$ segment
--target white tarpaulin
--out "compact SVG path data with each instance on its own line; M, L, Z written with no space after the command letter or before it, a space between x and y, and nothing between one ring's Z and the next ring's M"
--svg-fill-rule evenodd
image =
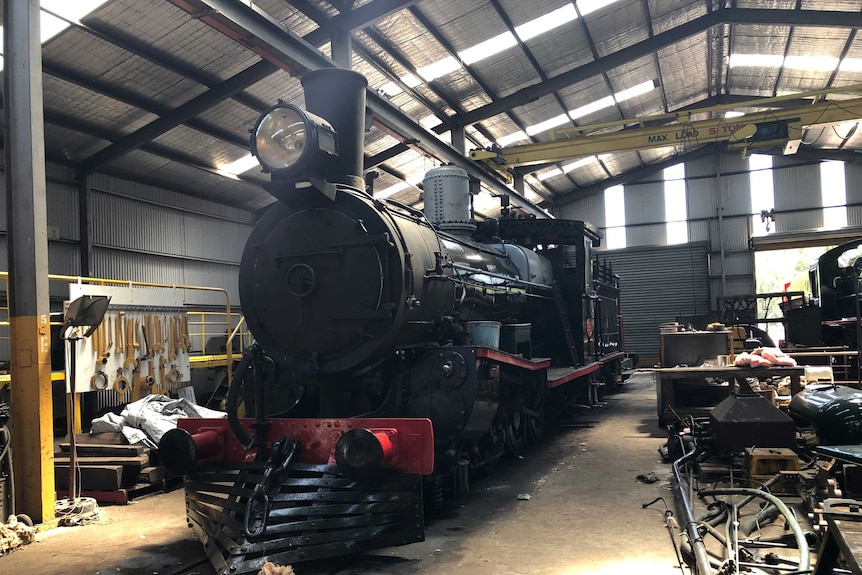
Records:
M93 420L90 433L113 432L122 432L130 444L142 443L155 448L164 433L177 426L177 421L182 418L225 418L228 414L193 404L184 399L172 399L163 395L150 395L135 402L128 404L119 415L111 413Z

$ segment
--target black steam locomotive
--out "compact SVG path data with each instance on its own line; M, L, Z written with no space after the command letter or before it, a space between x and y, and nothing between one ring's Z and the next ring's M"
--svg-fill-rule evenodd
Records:
M862 326L857 320L861 315L860 306L862 290L862 238L835 247L825 252L812 264L807 272L794 279L790 285L790 289L803 295L787 298L780 305L785 319L786 339L789 345L810 348L846 348L852 351L857 350ZM846 362L850 380L858 378L858 362L855 356L849 355Z
M281 102L263 114L253 130L252 150L271 175L270 192L280 200L259 221L247 242L240 269L240 289L245 317L258 345L244 355L236 370L228 399L228 420L184 420L160 442L160 457L169 470L186 476L188 518L220 573L255 573L266 560L286 564L423 540L425 508L447 495L466 495L471 474L541 435L546 420L574 402L589 403L618 382L623 358L618 276L591 256L601 237L587 222L508 218L475 222L471 212L470 183L464 170L447 165L430 171L424 179L424 213L396 202L376 199L366 191L362 173L366 79L355 72L331 69L307 73L302 79L308 111ZM250 419L236 415L241 400Z

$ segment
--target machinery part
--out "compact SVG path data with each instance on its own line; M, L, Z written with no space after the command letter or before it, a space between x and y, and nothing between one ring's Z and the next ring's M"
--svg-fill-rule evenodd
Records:
M240 387L244 380L249 368L256 358L258 348L255 344L245 351L232 377L228 391L226 409L228 416L228 420L231 430L244 449L248 450L254 445L254 436L247 433L240 423L237 412L238 408L238 400Z
M96 371L91 377L90 381L90 385L92 389L99 391L103 391L109 388L110 383L107 374L103 371Z
M791 416L798 426L815 429L819 445L854 445L862 443L862 428L859 424L862 419L862 391L842 385L811 384L791 399L789 410Z
M471 213L472 204L471 199L469 178L465 170L454 166L441 166L427 171L423 180L423 190L424 210L430 222L442 230L455 234L462 233L469 234L476 231L476 224Z
M798 572L807 572L810 566L810 558L809 545L804 532L794 515L780 499L769 493L755 489L745 488L720 488L718 489L703 490L697 493L702 497L728 495L726 496L739 495L752 496L766 500L772 506L776 507L779 512L783 515L787 524L794 536L799 554Z
M113 388L119 396L124 396L131 386L126 378L123 373L123 368L118 368L116 377L113 382Z
M271 454L263 470L262 478L247 501L243 525L243 534L250 538L259 538L265 534L272 503L271 497L275 496L280 489L279 479L299 452L299 444L297 440L280 437L273 445Z
M609 152L637 151L667 146L670 141L678 145L688 142L703 144L714 142L728 142L730 147L748 149L771 148L778 144L787 146L795 152L799 145L804 126L817 125L862 118L862 98L834 102L825 102L803 107L771 110L768 114L754 113L735 118L729 123L722 114L713 119L691 122L689 113L641 117L635 122L639 127L548 142L470 151L470 158L485 163L492 169L507 174L511 167L551 163ZM579 126L576 130L583 132L607 128L611 125L632 124L631 119L618 122L593 126ZM665 125L649 126L651 120ZM675 119L678 123L669 125L665 123ZM756 106L764 106L763 101Z
M289 564L359 553L388 546L424 541L424 521L421 475L386 470L369 479L351 477L334 465L300 463L294 460L286 469L293 482L271 481L266 529L257 537L247 537L238 527L246 523L246 506L229 503L239 499L263 478L268 462L220 463L216 466L203 466L187 474L187 485L197 486L187 490L187 505L189 522L199 538L205 542L205 550L218 574L249 575L258 573L265 562ZM224 483L225 474L237 477L233 483ZM214 501L223 511L215 514L211 512ZM252 518L252 523L260 522L258 518Z
M676 482L676 486L684 512L686 525L685 530L691 550L696 562L697 574L711 574L710 561L704 541L698 529L698 524L693 515L691 504L687 491L684 487L682 476L680 471L681 467L695 460L699 453L698 448L693 445L691 450L675 461L672 466Z

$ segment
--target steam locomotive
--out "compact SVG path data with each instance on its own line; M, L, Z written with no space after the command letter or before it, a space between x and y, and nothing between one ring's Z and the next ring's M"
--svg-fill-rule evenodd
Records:
M362 174L366 79L351 71L328 69L308 73L301 78L308 110L281 102L263 113L252 132L252 150L272 178L267 190L280 200L259 220L246 245L240 268L240 289L244 315L257 344L244 355L232 379L226 420L184 419L160 441L160 457L167 470L185 476L188 518L219 573L254 573L267 561L288 564L424 540L424 509L448 496L466 495L472 474L542 435L545 421L574 402L594 402L620 379L623 352L618 277L591 254L602 236L586 222L508 217L477 222L471 214L471 185L465 171L450 165L432 169L424 179L424 213L397 202L376 200L367 190ZM240 402L251 417L238 417Z

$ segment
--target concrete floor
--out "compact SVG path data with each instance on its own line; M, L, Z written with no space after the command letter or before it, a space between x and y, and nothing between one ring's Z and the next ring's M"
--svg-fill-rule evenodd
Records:
M469 499L453 503L427 529L425 542L386 550L338 564L297 569L299 575L314 573L414 575L456 573L466 575L523 575L626 574L667 575L679 573L664 522L663 506L643 510L641 505L661 496L672 505L673 495L669 486L670 468L661 463L656 450L663 441L655 416L655 389L651 373L641 373L630 379L621 393L609 397L603 408L586 410L551 434L542 445L528 449L521 458L502 463L495 475L475 482ZM156 575L214 575L201 547L185 523L182 491L147 498L122 507L105 507L101 524L53 530L40 535L38 542L0 559L0 573ZM653 471L661 480L651 485L638 482L635 476ZM530 493L529 501L517 500L518 493Z

